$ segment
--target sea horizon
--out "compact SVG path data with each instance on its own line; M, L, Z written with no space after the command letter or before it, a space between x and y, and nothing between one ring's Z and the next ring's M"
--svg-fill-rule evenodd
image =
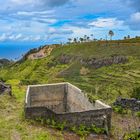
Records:
M7 43L0 43L0 59L4 59L15 60L15 61L20 59L23 55L29 51L30 49L37 48L42 45L45 45L45 43L33 43L27 42L23 43L19 42L20 43L15 42L17 43L13 42L9 43L5 42Z

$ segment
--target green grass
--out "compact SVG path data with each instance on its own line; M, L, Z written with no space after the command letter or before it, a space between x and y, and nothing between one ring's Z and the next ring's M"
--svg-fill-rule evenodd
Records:
M47 127L43 127L39 124L35 122L25 120L24 115L24 104L25 92L26 88L24 87L20 87L19 85L19 81L17 80L10 80L6 83L8 83L12 84L13 90L13 96L11 97L7 95L1 95L0 98L0 140L12 140L16 139L29 140L57 140L58 135L54 136L52 135ZM62 136L61 138L60 136L60 140L63 140Z
M120 95L124 97L130 97L131 93L134 88L140 84L140 56L139 58L140 50L140 46L139 42L132 43L134 40L126 41L127 42L121 41L113 41L109 42L107 46L104 41L100 42L91 42L76 44L72 44L64 46L59 46L55 49L53 51L51 55L45 58L37 60L27 60L21 63L17 63L7 68L0 69L0 78L10 81L9 80L17 79L21 85L35 84L48 83L62 82L66 81L71 83L79 87L87 93L97 96L101 99L108 103L112 102ZM80 71L83 66L78 62L74 61L69 64L59 64L58 58L63 54L74 56L78 56L82 58L87 58L91 57L98 58L109 57L113 55L123 55L129 57L129 62L125 64L114 65L97 69L89 67L85 67L89 72L85 75L80 74ZM50 63L53 66L49 66ZM118 46L118 42L120 42L119 44ZM20 96L22 95L17 95Z
M24 140L44 140L57 140L57 136L52 136L47 127L43 127L38 124L26 121L23 116L24 108L24 102L26 90L26 86L29 84L36 84L62 82L66 81L71 83L77 86L82 89L85 93L90 95L89 97L94 100L96 98L102 100L107 103L110 104L115 101L118 96L127 97L131 97L134 88L140 86L140 56L139 58L140 50L140 43L132 40L125 42L121 40L119 46L117 45L118 41L109 42L107 46L104 42L92 42L77 44L72 44L61 47L54 49L51 55L45 58L37 60L27 60L20 63L13 64L12 66L8 66L0 69L0 78L5 79L7 83L12 85L13 94L13 98L6 96L0 96L0 140L7 140L11 139L15 137L19 137ZM78 56L82 58L90 58L88 57L98 58L109 57L113 55L123 55L129 58L129 63L123 64L113 65L96 69L90 67L86 67L89 72L83 76L80 71L83 66L78 62L74 61L69 64L60 64L57 59L63 54L74 56ZM50 63L54 65L51 66L47 65Z

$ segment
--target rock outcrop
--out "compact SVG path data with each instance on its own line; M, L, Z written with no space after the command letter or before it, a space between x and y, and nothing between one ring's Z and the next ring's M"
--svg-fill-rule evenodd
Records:
M11 85L5 84L4 82L0 81L0 94L8 93L11 97L12 96L12 92Z
M124 56L113 56L111 57L98 59L94 58L87 59L85 60L81 60L81 64L88 66L90 66L96 68L100 68L104 66L109 66L115 64L123 64L127 62L129 60Z
M72 62L75 61L75 60L80 62L81 64L82 65L91 67L96 68L100 68L104 66L109 66L115 64L123 64L127 62L128 61L127 57L123 56L114 56L106 58L99 58L101 59L95 58L90 58L84 59L78 56L74 56L63 54L58 58L58 61L62 64L67 64Z

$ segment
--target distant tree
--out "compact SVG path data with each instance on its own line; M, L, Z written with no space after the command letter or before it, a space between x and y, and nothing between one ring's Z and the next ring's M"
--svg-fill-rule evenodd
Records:
M114 37L114 33L111 29L108 34L110 36L110 40L112 40L113 35Z
M84 40L85 39L81 37L79 38L80 42L83 42Z
M127 39L130 39L130 35L129 36L128 34Z
M87 37L87 41L90 41L90 37L88 35Z
M124 40L128 39L126 38L128 37L124 36Z
M86 43L87 39L87 35L84 35L84 40Z
M75 38L73 39L74 43L77 43L77 38Z

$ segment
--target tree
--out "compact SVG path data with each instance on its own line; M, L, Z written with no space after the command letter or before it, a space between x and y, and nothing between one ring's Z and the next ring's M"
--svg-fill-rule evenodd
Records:
M127 39L130 39L130 35L129 36L128 34Z
M73 39L74 43L77 43L77 38L75 38Z
M108 34L110 36L110 40L112 40L113 35L114 37L114 33L111 29Z
M87 40L87 35L84 35L84 42L88 41Z
M90 37L88 35L87 37L87 41L90 41Z
M124 36L124 40L128 39L126 38L128 37Z
M79 38L80 42L83 42L85 40L81 37Z

